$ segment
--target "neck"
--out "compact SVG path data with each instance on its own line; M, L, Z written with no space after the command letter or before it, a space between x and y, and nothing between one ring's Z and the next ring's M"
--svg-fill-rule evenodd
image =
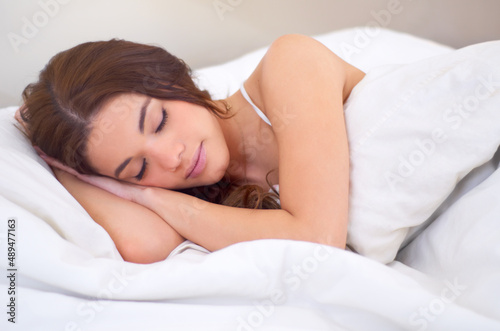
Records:
M237 105L231 103L231 98L223 100L229 104L231 117L227 118L217 118L223 133L230 155L230 161L226 173L232 181L242 181L246 180L247 159L244 152L245 150L245 130L246 128L242 119L242 114L238 110ZM225 109L226 107L223 102L220 100L215 102L221 109Z

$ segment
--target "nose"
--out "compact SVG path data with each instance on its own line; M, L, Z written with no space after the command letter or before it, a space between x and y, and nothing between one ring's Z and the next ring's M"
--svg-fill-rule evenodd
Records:
M185 145L180 141L176 140L172 140L168 142L158 140L156 143L150 145L149 152L150 157L152 161L158 164L163 170L173 172L181 165L182 161L182 156L185 150Z

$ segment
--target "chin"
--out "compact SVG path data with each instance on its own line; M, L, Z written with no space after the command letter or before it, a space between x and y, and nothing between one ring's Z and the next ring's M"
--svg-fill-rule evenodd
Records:
M210 182L212 182L208 185L214 184L218 182L222 179L224 178L225 172L224 170L219 170L221 171L214 172L213 176L210 178Z

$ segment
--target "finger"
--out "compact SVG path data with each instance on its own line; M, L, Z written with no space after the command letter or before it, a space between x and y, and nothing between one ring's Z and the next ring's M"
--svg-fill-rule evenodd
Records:
M47 154L41 150L38 146L33 146L33 147L37 153L37 154L41 156L43 155L47 156Z
M69 173L77 177L81 176L80 175L76 170L70 167L65 165L56 159L49 156L45 154L41 154L40 156L45 162L51 166L59 169Z
M51 157L45 154L39 154L40 157L47 163L52 166L54 166L58 168L63 168L63 166L63 165L54 158ZM61 169L63 170L65 169Z

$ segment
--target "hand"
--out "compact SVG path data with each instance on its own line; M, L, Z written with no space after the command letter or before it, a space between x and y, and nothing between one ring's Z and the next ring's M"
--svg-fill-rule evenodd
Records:
M124 199L143 204L142 203L146 200L144 196L144 191L146 187L122 182L112 178L101 176L81 174L74 169L63 164L59 161L47 155L39 148L35 145L35 149L41 158L50 166L68 173L85 182L105 190Z

